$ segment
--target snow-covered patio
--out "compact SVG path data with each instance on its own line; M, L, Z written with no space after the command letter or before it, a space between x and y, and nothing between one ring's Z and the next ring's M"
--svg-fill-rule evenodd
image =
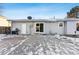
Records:
M19 35L2 35L0 38L2 38L0 41L0 54L3 55L78 55L79 53L79 38L73 38L64 36L56 35L25 35L27 36Z

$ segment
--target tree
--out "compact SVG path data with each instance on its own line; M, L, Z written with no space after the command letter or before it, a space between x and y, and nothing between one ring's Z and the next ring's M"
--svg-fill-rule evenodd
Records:
M31 20L33 18L30 16L28 16L27 19Z

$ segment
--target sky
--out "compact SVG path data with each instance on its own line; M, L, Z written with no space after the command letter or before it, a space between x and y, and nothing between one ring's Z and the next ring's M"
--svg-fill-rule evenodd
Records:
M61 19L62 17L62 19L65 18L66 18L67 14L67 12L69 12L71 8L76 7L74 6L79 6L79 4L77 3L3 3L5 4L0 4L3 8L3 16L5 16L10 19L25 19L28 17L26 16L31 16L35 19L40 19L38 18L43 19L48 19L51 18L49 19L56 17L54 18L58 18Z

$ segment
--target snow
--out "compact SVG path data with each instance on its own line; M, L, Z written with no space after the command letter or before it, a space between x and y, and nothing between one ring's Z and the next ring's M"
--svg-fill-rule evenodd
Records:
M25 37L27 36L19 35L12 35L0 34L0 41L7 38L19 37Z
M1 41L0 42L5 41L8 41L9 43L9 45L6 49L6 47L1 49L1 46L0 49L0 54L7 55L78 55L79 53L79 38L67 37L67 36L53 35L25 35L27 36L19 35L10 35L6 36L2 36L5 37L5 39ZM20 40L19 36L20 37L24 38L23 37L25 38L21 40ZM6 38L11 38L10 37L12 38L9 40L8 39L6 40ZM3 44L6 45L7 44L8 46L8 43ZM15 37L18 37L16 40ZM12 39L13 37L15 39L13 40ZM17 44L15 43L18 42ZM12 41L10 41L11 39ZM10 43L11 42L13 43Z
M6 54L5 55L9 54L10 53L23 43L25 40L21 40L23 41L19 43L21 44L16 45L16 46L11 48L9 52Z
M4 35L0 34L1 39L0 37L1 41L0 42L0 54L2 55L10 53L10 51L16 50L14 49L18 47L16 46L19 46L19 44L21 44L23 40L24 40L26 36L18 35L6 35L2 34Z
M3 39L5 35L4 34L0 34L0 42L1 40L2 39Z

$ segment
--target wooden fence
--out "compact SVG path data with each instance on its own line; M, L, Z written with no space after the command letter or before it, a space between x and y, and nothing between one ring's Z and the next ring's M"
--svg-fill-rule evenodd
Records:
M11 27L0 27L0 34L4 34L12 32L11 31Z

